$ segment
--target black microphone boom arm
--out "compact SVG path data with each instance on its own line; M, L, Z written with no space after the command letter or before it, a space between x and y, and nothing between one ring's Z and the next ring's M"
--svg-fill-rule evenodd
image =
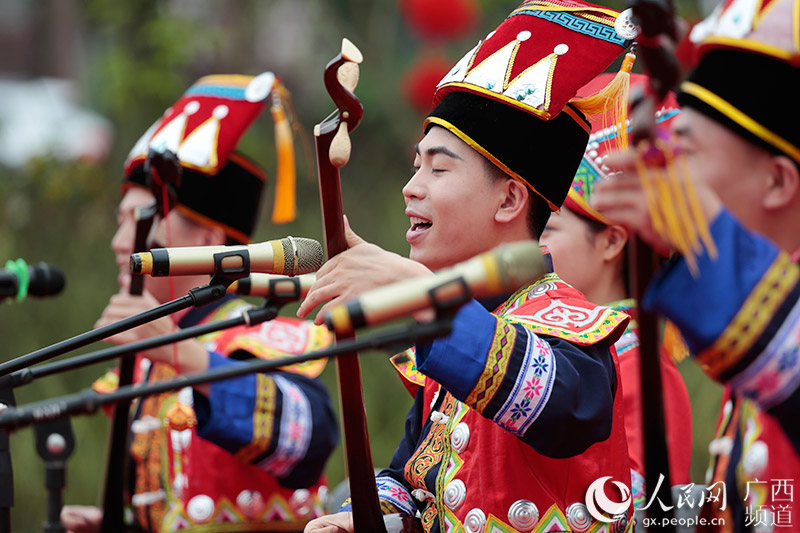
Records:
M385 350L392 354L411 343L425 342L450 333L452 326L452 316L446 316L427 323L405 325L375 333L367 338L342 342L332 347L299 355L273 360L251 360L246 364L222 367L144 386L127 386L103 395L91 389L74 394L17 407L10 407L0 414L0 427L9 431L22 428L39 421L54 419L72 415L93 414L101 406L127 400L181 389L185 387L209 383L257 372L265 372L315 359L344 355L363 350Z
M224 297L228 286L232 280L223 278L213 278L208 285L191 289L188 295L176 299L144 312L87 332L0 364L0 377L10 373L47 360L106 338L189 307L200 307Z

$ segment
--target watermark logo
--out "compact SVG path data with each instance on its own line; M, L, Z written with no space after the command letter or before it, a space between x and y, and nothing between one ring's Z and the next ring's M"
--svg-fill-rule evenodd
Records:
M615 502L607 497L604 488L607 481L611 479L611 475L596 479L589 487L586 496L586 505L590 514L595 520L607 523L616 522L626 517L626 511L631 504L632 500L632 495L629 487L625 484L613 479L612 484L617 487L622 497L623 501L619 502Z

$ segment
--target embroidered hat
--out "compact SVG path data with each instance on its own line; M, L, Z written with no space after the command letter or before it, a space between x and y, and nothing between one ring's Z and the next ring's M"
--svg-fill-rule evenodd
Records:
M576 102L571 102L579 89L610 65L628 46L636 33L627 17L614 10L576 0L526 0L492 32L463 57L438 85L434 100L436 107L425 120L425 131L434 126L444 127L467 143L513 178L525 184L556 210L563 202L584 150L591 127Z
M149 174L147 160L154 155L175 154L182 173L176 183L170 183L175 195L176 208L183 214L203 224L221 228L228 236L239 242L249 242L254 229L266 175L254 162L234 151L240 139L265 107L270 96L278 151L278 165L274 222L285 222L294 219L294 159L291 130L283 104L288 98L288 92L272 73L267 72L255 77L240 75L214 75L201 78L145 132L129 154L124 167L123 190L134 184L155 188L158 197L161 184Z
M618 128L610 117L598 117L595 121L583 156L563 206L578 214L606 225L613 225L613 223L590 205L595 186L599 180L607 178L610 169L603 163L607 156L618 148L616 141ZM680 113L677 101L673 93L669 93L662 103L660 109L656 111L656 124L660 134L667 135L672 119ZM612 74L601 74L580 90L579 94L592 94L606 85L611 78ZM644 86L648 83L648 77L642 74L631 74L631 87Z
M800 165L800 131L797 127L796 113L787 108L786 98L777 96L795 94L800 86L800 0L766 0L762 2L732 0L718 6L711 16L693 28L689 38L696 45L696 56L699 60L695 69L681 85L678 100L682 106L692 107L747 140L771 152L787 155Z

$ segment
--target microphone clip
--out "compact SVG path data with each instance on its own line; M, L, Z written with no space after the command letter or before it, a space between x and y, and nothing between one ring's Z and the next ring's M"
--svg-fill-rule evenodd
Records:
M452 318L460 307L472 299L471 293L466 281L462 275L454 279L449 280L429 290L428 293L437 318Z
M215 253L213 256L214 260L214 278L221 277L229 279L228 285L234 280L244 278L250 275L251 264L250 259L250 252L246 249L233 250Z
M222 299L227 292L228 287L236 278L232 277L215 275L211 279L208 284L200 287L195 287L188 292L188 297L191 298L192 306L196 308L201 307L215 301Z

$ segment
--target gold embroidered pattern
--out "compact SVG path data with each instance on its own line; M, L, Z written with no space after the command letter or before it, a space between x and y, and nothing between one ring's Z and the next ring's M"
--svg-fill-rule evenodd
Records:
M750 293L739 311L712 346L700 353L697 359L704 371L713 378L717 378L722 373L736 364L753 345L800 278L800 268L792 262L787 254L781 252L762 278Z
M506 373L508 362L516 340L516 330L511 324L502 319L498 319L493 341L490 348L485 367L475 387L465 401L466 404L472 407L478 412L482 413L497 391Z
M445 503L444 495L447 484L451 482L464 464L464 462L454 450L451 445L451 439L447 438L445 444L446 448L442 462L436 481L436 494L439 495L436 499L437 512L440 522L440 528L446 531L454 531L452 528L448 528L447 524L460 524L458 519ZM466 404L456 401L455 400L453 412L447 424L447 434L452 435L453 429L463 418L469 410ZM448 392L447 397L451 397Z
M424 531L431 531L438 513L437 512L436 506L433 501L428 501L425 510L421 514L421 521Z
M136 473L134 494L154 493L160 490L169 490L167 460L168 447L166 441L169 432L163 423L166 410L176 400L173 392L146 397L141 405L139 421L148 417L161 422L149 431L134 434L131 449L131 455L135 461ZM162 523L166 509L165 500L160 500L133 508L140 524L155 523ZM154 362L147 383L154 383L172 378L177 374L169 364Z
M383 515L391 514L402 513L403 511L384 499L380 499L379 504L381 511Z
M445 452L448 439L447 424L432 423L430 429L422 443L407 462L404 471L404 477L413 487L427 489L425 477L435 466L441 462ZM454 399L451 395L447 394L442 404L441 411L445 416L451 416L453 412Z
M251 463L258 457L266 452L271 442L275 414L276 396L276 385L273 379L263 374L256 374L257 383L255 387L257 391L253 416L253 437L251 443L245 446L236 453L237 458L245 462Z

